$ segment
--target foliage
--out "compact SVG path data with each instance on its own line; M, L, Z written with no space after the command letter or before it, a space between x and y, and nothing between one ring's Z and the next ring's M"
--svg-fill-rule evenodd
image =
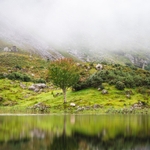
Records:
M31 79L28 75L17 72L13 72L13 73L7 75L7 78L11 80L18 80L22 81L27 82L31 81Z
M79 83L75 86L75 90L79 90L91 87L97 88L98 86L99 85L103 83L108 83L111 85L115 85L116 87L116 82L120 81L121 82L125 84L123 85L127 88L133 88L141 86L145 86L150 87L150 72L140 69L132 69L131 67L123 66L116 64L117 65L113 65L105 66L106 69L100 70L102 71L97 71L97 72L89 76L89 77L82 81L78 82Z
M123 82L119 81L117 83L116 81L116 86L115 87L119 90L124 90L125 86L125 84Z
M64 59L59 59L50 63L49 68L48 67L49 72L48 76L50 80L55 86L59 87L63 90L64 96L64 102L66 102L66 89L73 86L79 79L78 69L77 66L72 59L62 58Z
M35 83L46 83L46 81L44 79L40 78L39 79L35 79L34 82Z
M1 72L0 75L0 79L4 79L5 77Z

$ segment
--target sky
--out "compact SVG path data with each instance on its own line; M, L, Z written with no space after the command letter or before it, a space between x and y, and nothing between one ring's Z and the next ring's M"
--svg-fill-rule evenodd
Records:
M0 0L0 37L3 37L11 39L21 39L22 43L24 40L29 41L40 41L44 45L48 45L54 47L62 47L68 49L84 47L88 49L95 50L104 50L139 49L146 49L150 50L150 0Z

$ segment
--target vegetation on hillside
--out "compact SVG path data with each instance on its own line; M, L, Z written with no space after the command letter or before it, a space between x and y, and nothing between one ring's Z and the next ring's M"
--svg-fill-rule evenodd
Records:
M142 109L136 109L136 111L140 112L148 112L150 98L150 72L145 70L140 69L132 66L124 66L117 64L112 64L102 63L103 67L102 71L95 68L96 64L92 63L76 63L79 70L80 75L80 79L76 85L71 89L67 93L67 104L62 105L63 96L60 89L54 86L51 82L47 80L48 66L50 62L41 58L24 54L19 52L15 53L9 52L2 52L0 55L0 101L1 111L10 111L15 112L21 110L32 112L32 109L25 109L28 108L35 108L34 111L39 111L39 108L33 107L38 104L42 105L42 107L46 106L47 110L51 112L61 112L59 113L68 112L75 113L84 111L86 113L92 113L97 112L101 113L108 112L124 112L123 109L129 109L135 104L142 103ZM47 87L37 92L29 90L29 86L36 83L46 83ZM74 103L76 106L70 106L70 103Z

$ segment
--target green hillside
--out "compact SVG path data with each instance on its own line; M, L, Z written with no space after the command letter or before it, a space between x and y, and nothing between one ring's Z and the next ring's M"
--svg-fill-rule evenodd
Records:
M80 80L73 90L69 89L67 93L67 103L63 105L63 100L62 91L58 88L54 86L46 80L47 76L47 69L48 61L36 56L31 56L27 53L25 53L18 51L20 52L1 52L0 55L0 113L11 112L13 113L18 112L29 113L34 112L67 113L137 113L148 113L150 104L150 72L131 66L124 66L117 64L111 64L103 63L103 70L99 71L95 68L96 64L92 63L80 63ZM42 83L46 83L47 86L41 90L37 91L29 90L29 87L33 84ZM124 88L119 90L123 83ZM75 106L71 106L71 102L75 104ZM118 81L122 84L116 85ZM137 106L137 109L132 107ZM105 94L104 90L107 91Z

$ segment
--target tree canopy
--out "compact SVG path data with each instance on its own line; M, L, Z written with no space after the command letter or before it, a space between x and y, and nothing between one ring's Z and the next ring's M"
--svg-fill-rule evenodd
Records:
M78 67L77 66L72 59L64 58L62 58L51 62L48 69L49 73L49 78L52 83L56 86L62 89L64 97L64 104L66 101L66 92L67 88L72 87L79 79Z

